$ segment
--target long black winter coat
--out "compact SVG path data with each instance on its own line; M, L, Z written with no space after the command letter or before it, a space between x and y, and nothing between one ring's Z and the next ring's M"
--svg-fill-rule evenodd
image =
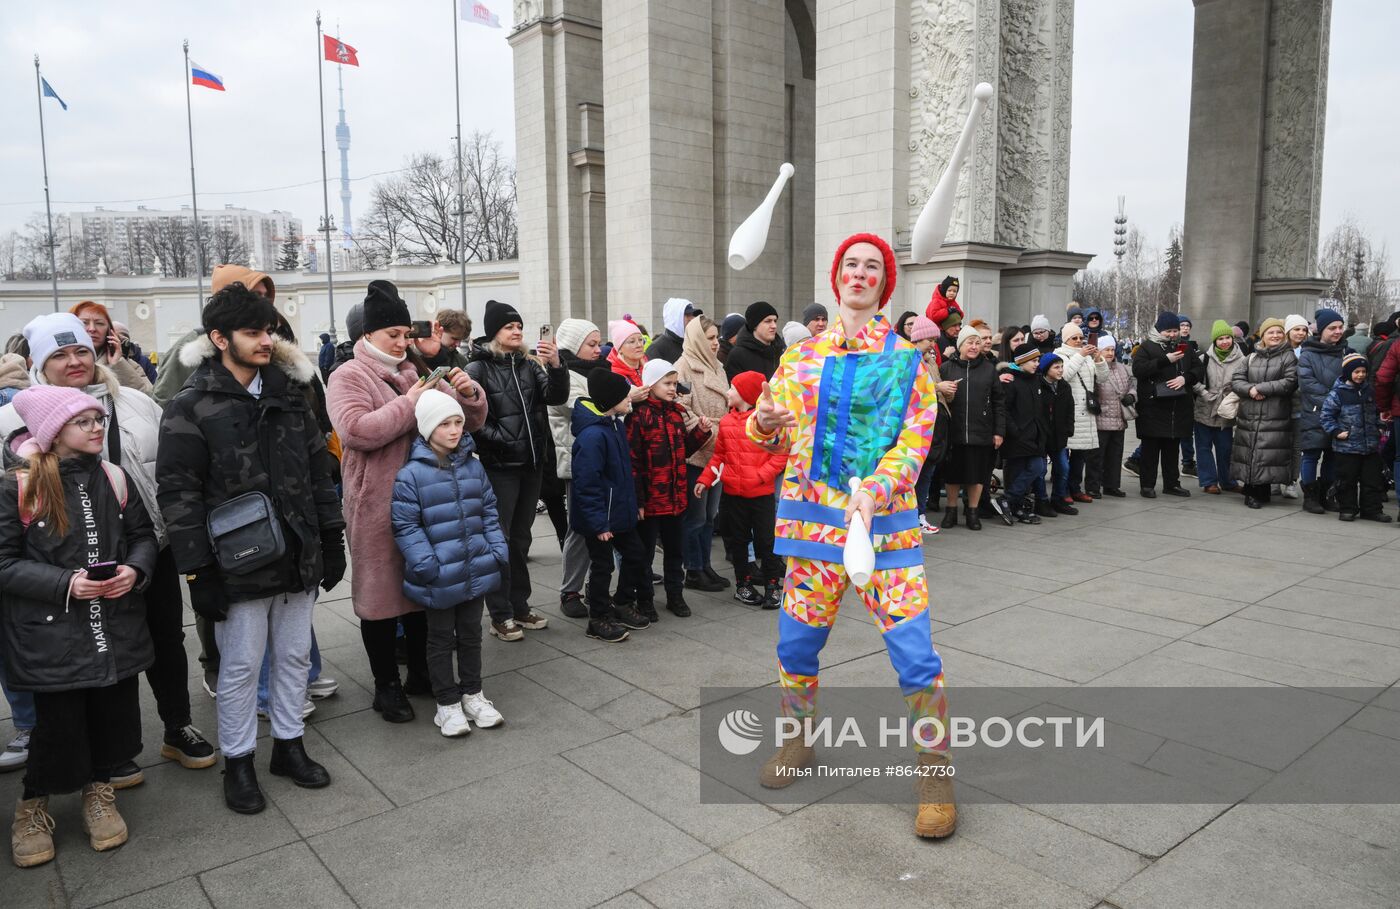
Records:
M748 371L754 371L763 374L766 379L771 379L777 367L784 348L777 340L766 345L757 340L745 326L740 330L733 347L724 363L726 377L731 383L736 375Z
M568 400L570 384L567 367L545 368L521 353L497 355L480 339L474 349L466 371L483 389L487 397L488 409L485 425L473 435L482 464L489 469L537 469L546 464L548 448L554 444L548 423L546 406L563 404Z
M1005 458L1028 457L1046 457L1053 432L1052 404L1053 394L1047 383L1037 374L1016 369L1011 371L1014 380L1005 387L1006 431L1005 441L1001 450Z
M36 520L24 529L19 516L17 479L11 473L0 484L0 613L7 685L15 690L49 692L109 686L143 671L153 663L153 648L146 621L146 606L139 589L152 575L158 551L153 524L130 476L125 510L96 456L80 456L59 462L69 527L65 537L55 537ZM144 579L126 597L88 601L68 598L73 571L104 560L133 566ZM88 545L81 495L86 493L93 514L96 546Z
M1297 358L1289 345L1284 343L1272 349L1260 348L1248 356L1243 368L1234 374L1232 388L1239 399L1231 456L1231 476L1235 481L1249 485L1290 484L1294 479L1292 464L1294 439L1292 409L1293 396L1297 385ZM1265 399L1257 402L1249 394L1249 390L1256 387Z
M1132 373L1137 380L1138 418L1136 422L1137 433L1140 438L1160 438L1181 439L1192 435L1194 419L1194 404L1191 389L1198 382L1203 369L1197 352L1189 346L1185 356L1173 364L1167 357L1169 350L1160 342L1146 339L1139 346L1132 359ZM1155 386L1180 376L1185 378L1184 394L1168 398L1157 398L1154 393Z
M1300 346L1297 356L1297 372L1299 396L1299 415L1298 419L1299 445L1302 450L1332 448L1332 438L1322 427L1321 413L1324 402L1341 374L1343 356L1351 350L1345 343L1330 345L1324 344L1315 337L1309 337Z
M1076 406L1072 388L1066 380L1051 383L1047 380L1041 381L1051 395L1051 433L1049 447L1049 454L1068 447L1069 441L1074 432Z
M314 589L325 576L321 550L322 534L344 530L345 523L332 478L333 460L303 391L278 365L263 366L261 396L255 399L217 359L205 359L164 411L156 472L159 500L178 570L187 573L216 563L206 525L209 510L238 495L258 490L271 496L282 519L288 557L251 573L222 578L232 602Z
M1004 400L1004 386L994 365L984 358L978 357L971 362L959 359L946 360L940 370L944 381L961 380L951 403L950 444L956 446L993 446L995 434L1005 437L1007 424Z

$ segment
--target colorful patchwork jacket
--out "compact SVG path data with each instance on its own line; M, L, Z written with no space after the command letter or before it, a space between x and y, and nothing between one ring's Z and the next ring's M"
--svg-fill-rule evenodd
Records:
M937 412L935 382L916 349L893 330L886 316L880 313L849 339L838 319L827 332L787 349L770 384L775 403L796 415L796 425L768 435L758 426L756 414L749 419L748 434L752 441L789 454L777 512L775 554L841 563L847 533L844 515L850 496L850 479L856 476L876 504L873 531L877 570L922 565L921 539L914 486L929 447Z

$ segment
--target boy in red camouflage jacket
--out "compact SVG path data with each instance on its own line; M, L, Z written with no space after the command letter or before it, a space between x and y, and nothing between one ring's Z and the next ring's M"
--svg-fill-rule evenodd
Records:
M686 459L708 441L713 427L707 417L692 418L676 401L678 381L677 369L670 363L660 359L647 361L642 373L643 386L650 389L648 396L637 404L627 422L634 478L641 515L638 531L649 557L654 553L659 538L663 549L663 583L669 610L678 617L688 617L692 612L683 597L683 518L689 504ZM620 586L617 599L627 601L634 599L635 593ZM654 606L642 613L654 623L659 619Z
M731 411L721 420L714 455L698 479L695 491L698 496L706 486L722 480L723 488L718 525L725 543L726 555L734 567L736 579L735 599L747 605L776 610L780 606L784 565L774 553L776 510L775 487L787 463L787 453L764 448L750 440L746 430L749 414L762 391L765 379L761 373L751 371L736 375L727 396ZM766 589L760 594L754 586L755 579L762 579ZM753 546L756 565L747 559L750 542Z

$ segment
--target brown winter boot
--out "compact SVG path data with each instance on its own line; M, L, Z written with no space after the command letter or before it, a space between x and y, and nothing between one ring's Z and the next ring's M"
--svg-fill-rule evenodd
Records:
M916 780L916 790L919 800L915 829L917 836L928 838L946 838L955 831L957 820L957 810L954 797L951 761L946 754L934 753L920 753L918 762L920 775Z
M760 778L761 786L772 789L784 788L799 780L797 771L810 766L814 758L814 747L805 744L805 739L811 728L812 719L808 718L804 722L803 733L796 737L786 740L779 749L763 766Z
M115 807L115 795L111 783L93 782L82 789L83 825L89 836L92 847L97 851L104 851L124 844L128 838L127 826Z
M18 800L12 828L12 857L15 865L22 868L40 865L51 861L56 854L52 835L55 825L53 818L47 813L47 796L32 799Z

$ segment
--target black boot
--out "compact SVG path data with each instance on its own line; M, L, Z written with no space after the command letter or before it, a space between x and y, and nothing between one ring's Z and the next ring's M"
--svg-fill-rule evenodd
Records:
M1035 514L1042 518L1054 518L1059 515L1048 500L1037 500L1033 510Z
M629 632L618 622L613 609L610 605L589 603L589 620L586 630L586 636L609 643L618 643L628 640Z
M1320 499L1324 512L1336 513L1341 511L1340 506L1338 501L1336 484L1325 484L1320 480L1318 485L1321 492Z
M692 613L682 594L679 593L667 596L666 608L671 612L678 617L690 617Z
M940 525L941 529L948 529L957 525L958 521L958 509L955 503L946 508L944 517Z
M965 522L968 529L972 531L980 531L982 528L981 518L978 507L964 506L964 512Z
M298 786L304 788L323 788L331 783L329 772L320 764L309 758L304 747L303 737L299 736L292 739L273 739L273 748L269 771L274 775L289 777Z
M729 581L721 575L711 566L706 566L703 570L704 575L711 580L711 582L719 584L721 589L727 589L731 586Z
M223 786L226 804L233 811L243 814L254 814L262 812L266 806L265 798L258 784L254 767L254 752L238 757L226 757Z
M698 590L704 592L715 592L725 589L724 584L710 578L703 570L686 570L685 575L684 587L688 589Z
M1324 514L1325 510L1320 499L1320 491L1318 482L1301 484L1304 495L1302 508L1307 512L1313 514Z
M415 713L398 680L388 683L375 683L375 695L372 706L375 711L380 712L384 720L394 723L410 723L415 717Z

